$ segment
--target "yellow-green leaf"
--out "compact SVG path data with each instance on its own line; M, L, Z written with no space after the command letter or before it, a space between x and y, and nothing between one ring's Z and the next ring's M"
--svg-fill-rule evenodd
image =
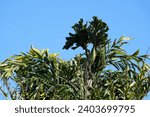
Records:
M96 52L95 47L93 47L91 52L90 61L91 59L91 64L93 64L95 60L96 56Z
M132 56L137 56L139 54L140 50L138 49L134 54L133 52Z

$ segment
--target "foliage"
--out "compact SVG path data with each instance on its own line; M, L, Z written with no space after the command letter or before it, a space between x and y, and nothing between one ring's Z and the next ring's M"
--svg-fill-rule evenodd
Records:
M145 61L149 59L147 55L139 55L140 51L138 50L130 55L121 47L129 42L126 41L126 37L122 36L119 40L114 40L112 43L108 36L107 32L109 28L106 23L94 16L91 22L84 23L83 19L82 19L72 27L76 34L69 33L69 37L66 37L66 42L63 48L68 50L70 48L75 49L81 47L85 52L76 56L72 59L68 61L63 60L59 58L58 54L51 54L46 50L39 50L32 47L28 53L21 53L20 55L16 55L12 56L1 63L0 64L0 73L1 81L3 81L4 87L2 85L0 88L2 94L8 99L32 99L30 100L38 99L42 100L55 99L65 99L67 100L72 99L76 99L80 100L89 99L96 100L106 99L110 100L111 99L116 100L120 99L125 100L141 99L147 94L150 89L150 78L149 71L150 67ZM10 83L9 85L10 80L15 82L15 88L12 89Z

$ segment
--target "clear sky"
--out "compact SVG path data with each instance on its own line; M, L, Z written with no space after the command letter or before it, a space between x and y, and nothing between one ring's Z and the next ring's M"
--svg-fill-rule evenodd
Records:
M126 50L129 54L139 49L141 50L141 54L145 54L150 46L150 36L149 38L150 30L150 0L0 0L0 61L2 61L10 56L14 54L19 54L20 51L26 52L29 50L31 45L40 49L44 49L49 48L50 52L59 53L63 59L68 59L72 58L76 54L82 51L79 49L75 51L69 50L71 51L61 50L65 43L65 37L68 36L68 32L72 32L71 26L75 23L82 17L85 21L90 21L92 18L92 16L97 16L107 23L110 29L108 34L112 40L121 37L122 35L134 37L134 40L131 40L129 45L125 47ZM150 99L150 94L149 96L144 99Z

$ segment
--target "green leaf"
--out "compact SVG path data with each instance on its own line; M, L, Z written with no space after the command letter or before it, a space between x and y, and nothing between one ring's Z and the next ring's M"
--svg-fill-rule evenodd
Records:
M95 60L96 56L96 51L94 46L91 51L91 57L90 55L91 64L93 64Z
M117 43L119 43L123 41L124 40L124 36L121 36Z
M134 54L133 52L132 56L137 56L139 54L140 50L138 49Z
M133 82L130 84L130 88L135 87L136 83L137 82Z
M123 51L115 50L114 53L120 55L124 55L127 54Z
M40 50L37 49L32 47L32 45L30 51L34 56L35 56L41 59L43 59L43 56L40 54Z

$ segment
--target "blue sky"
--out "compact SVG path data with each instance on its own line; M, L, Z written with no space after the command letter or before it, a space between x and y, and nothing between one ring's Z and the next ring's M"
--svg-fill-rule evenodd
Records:
M145 54L150 46L150 39L149 35L150 27L150 9L149 4L150 6L150 0L0 0L0 61L2 61L14 54L19 54L20 51L27 52L31 45L40 49L44 49L49 48L50 52L59 53L63 59L68 59L72 58L76 54L80 53L82 51L79 49L75 51L69 50L71 51L62 50L62 48L65 43L65 37L68 36L68 32L72 32L71 26L75 23L82 17L85 21L90 21L92 18L92 16L97 16L107 23L110 29L108 34L112 40L121 37L122 35L134 37L134 40L131 40L129 45L125 47L126 50L129 54L139 49L141 50L141 54ZM150 94L149 96L144 99L150 99Z

